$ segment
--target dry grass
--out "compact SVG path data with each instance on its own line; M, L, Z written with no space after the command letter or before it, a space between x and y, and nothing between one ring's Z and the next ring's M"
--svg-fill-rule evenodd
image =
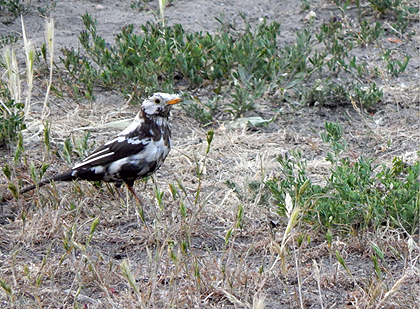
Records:
M417 238L410 242L401 232L385 228L373 234L335 238L330 248L321 233L300 222L290 233L285 249L280 249L288 221L276 215L276 206L267 194L261 181L277 170L276 156L295 147L303 148L313 174L327 173L328 166L323 162L323 150L317 135L304 133L302 121L280 120L279 127L268 132L252 132L244 130L229 130L222 126L216 129L210 152L206 159L206 133L178 109L174 114L174 149L155 179L155 183L137 184L144 200L145 224L141 219L138 206L127 194L128 202L121 201L109 185L98 189L87 183L57 184L25 196L20 201L8 203L19 207L26 206L29 210L1 227L1 258L0 277L11 289L9 294L3 289L0 294L3 304L13 307L71 307L75 304L91 308L122 307L231 308L320 308L343 307L351 304L356 308L371 308L390 307L413 308L418 305L419 285L418 261L420 254ZM66 116L65 121L52 120L51 134L54 147L71 133L76 140L85 134L79 128L127 116L128 110L118 110L116 101L106 106L55 106ZM383 124L376 129L396 134L397 128L406 141L418 134L408 125L401 125L409 117L393 118L392 125ZM27 131L26 159L41 163L42 139ZM385 252L385 259L381 262L382 278L375 277L371 257L371 242L378 244ZM99 145L113 134L112 129L99 129L92 132L92 139ZM67 166L62 160L53 159L50 171L63 171ZM353 122L348 129L357 141L363 131ZM335 260L335 249L345 259L348 272ZM383 151L382 159L394 154L397 150L391 147ZM372 133L369 142L381 145L384 141ZM299 235L311 238L298 247L296 241ZM163 192L162 204L158 204L154 190ZM411 148L398 149L398 154L411 154ZM169 185L177 189L179 197L173 198ZM205 170L201 183L197 174L197 168ZM237 185L236 191L226 185L226 179ZM238 209L242 205L243 215L238 225ZM252 182L259 183L257 190L249 189ZM93 220L99 221L95 231L91 231ZM307 114L307 122L313 122L313 115ZM181 205L185 206L186 212L182 216ZM228 230L232 234L226 242ZM24 175L28 171L15 171ZM356 142L355 148L363 150Z
M0 307L7 308L326 308L420 308L420 240L418 235L412 235L387 227L361 235L335 236L330 244L320 230L305 223L290 210L290 219L278 216L276 203L268 193L263 181L278 171L277 156L295 149L301 149L308 164L308 169L315 182L322 183L329 170L325 157L326 150L318 134L327 120L343 122L348 144L355 159L365 154L377 157L379 163L389 164L393 157L402 156L409 164L418 159L419 123L418 84L414 86L388 85L383 88L388 101L372 118L349 107L333 113L327 108L295 110L286 105L279 111L277 120L265 128L230 129L227 123L216 126L210 152L206 155L206 131L180 110L175 110L173 120L173 149L164 165L152 182L136 184L145 203L141 208L127 193L125 201L120 200L113 187L105 184L98 188L86 182L58 183L3 203L0 230ZM53 154L67 138L76 141L84 136L86 126L92 129L89 145L100 145L121 129L102 126L113 121L132 117L136 112L135 108L127 106L118 95L98 94L97 103L78 104L72 100L51 98L49 121L52 153L48 153L43 142L43 126L39 120L45 115L44 100L31 99L31 115L24 133L25 151L22 161L13 171L16 180L30 181L29 162L39 167L47 157L50 164L48 173L63 172L69 165ZM385 255L379 262L380 275L374 268L372 244L377 245ZM43 97L48 91L38 79L34 85L34 98ZM7 193L7 179L1 178L1 194ZM13 154L7 153L1 163L13 162ZM336 252L344 259L345 269L337 260Z

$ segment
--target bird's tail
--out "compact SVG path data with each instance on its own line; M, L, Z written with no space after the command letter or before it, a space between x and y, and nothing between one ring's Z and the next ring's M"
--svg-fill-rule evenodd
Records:
M50 183L54 181L71 181L76 179L76 177L72 176L72 174L73 170L71 169L67 171L54 177L47 179L44 180L40 182L36 185L32 185L24 188L19 191L19 194L22 194L29 191L33 190L38 187L41 187Z

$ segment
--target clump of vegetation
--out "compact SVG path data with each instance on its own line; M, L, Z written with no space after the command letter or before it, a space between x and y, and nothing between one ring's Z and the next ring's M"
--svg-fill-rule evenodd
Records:
M13 100L3 101L0 99L1 104L0 109L1 114L0 117L0 147L3 147L9 145L16 140L17 135L15 134L25 128L24 117L24 112L23 114L24 107L23 103L16 102Z
M16 18L22 14L26 9L25 4L24 6L24 1L18 0L1 0L0 3L0 12L8 12L12 14Z
M291 156L278 158L281 168L281 175L277 178L269 180L266 184L275 198L279 201L278 208L278 213L283 216L287 210L284 201L287 193L294 197L295 201L305 210L304 219L314 225L318 225L326 230L334 229L347 233L362 233L368 229L377 229L384 225L403 230L410 234L416 233L418 229L419 215L419 161L412 165L406 165L398 156L394 159L391 168L381 164L375 164L375 159L363 157L353 161L349 159L341 125L333 123L326 123L326 133L322 133L322 140L332 149L327 154L325 159L331 163L330 175L325 178L326 184L322 185L314 184L306 172L306 162L302 157L300 152L292 152Z
M30 12L30 8L33 2L30 1L18 0L0 0L0 13L5 13L5 15L10 14L14 18L6 20L6 22L12 22L12 20L28 12ZM44 6L38 6L37 9L39 13L43 16L49 16L49 14L55 7L57 1L52 1Z
M243 14L241 16L245 25L244 29L240 29L234 24L227 25L220 20L222 26L215 35L200 32L192 33L185 33L181 25L163 26L163 22L155 24L150 22L142 26L142 34L135 34L132 26L125 27L117 37L115 43L107 42L97 33L97 23L88 13L82 17L86 28L79 37L83 50L70 49L63 50L64 56L61 60L72 78L70 82L75 93L81 94L88 98L93 98L95 87L104 87L118 90L124 94L133 97L133 102L144 93L157 89L171 91L180 85L191 90L207 85L218 95L232 94L229 105L218 106L217 111L210 109L210 119L219 111L230 111L235 118L255 108L253 103L265 92L276 90L281 94L283 100L297 102L301 104L328 104L333 105L352 102L369 109L374 107L382 98L383 94L377 82L379 77L371 78L379 68L373 68L353 55L353 51L383 36L384 26L378 21L371 22L363 18L356 25L347 21L345 13L347 5L340 6L343 16L336 16L316 27L310 20L304 30L297 32L295 44L280 47L277 40L280 29L280 23L262 21L254 30ZM411 56L406 54L403 59L392 59L386 51L382 57L390 74L396 76L404 72ZM190 104L187 108L188 112L198 120L208 122L209 115L200 115L200 109ZM292 87L294 95L290 95Z
M24 118L25 116L25 105L21 98L21 92L20 77L18 71L18 67L15 51L8 46L4 48L2 56L1 66L5 68L5 73L6 79L0 81L0 146L7 146L15 142L18 134L21 130L25 128Z

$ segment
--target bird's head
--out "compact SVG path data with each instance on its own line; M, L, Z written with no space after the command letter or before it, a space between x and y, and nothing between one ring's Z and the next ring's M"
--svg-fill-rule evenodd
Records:
M171 109L172 105L183 101L178 95L169 94L165 93L155 93L143 101L142 105L142 109L146 116L153 117L168 117Z

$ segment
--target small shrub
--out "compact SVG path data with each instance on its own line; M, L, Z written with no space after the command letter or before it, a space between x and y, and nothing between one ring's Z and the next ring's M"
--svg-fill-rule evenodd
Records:
M23 1L17 0L0 0L0 12L9 12L13 14L15 18L16 18L22 14L26 9L23 3Z
M370 228L375 229L383 225L388 225L398 228L402 228L412 235L418 230L419 214L419 161L411 166L404 164L400 158L394 158L392 168L383 165L375 164L375 159L362 157L354 161L345 156L346 146L342 138L342 130L340 125L326 123L327 134L323 134L323 142L329 144L332 151L326 155L326 160L331 163L330 174L326 179L326 185L314 185L306 173L306 163L299 152L293 152L291 156L278 158L281 168L281 177L270 180L266 183L271 192L278 202L278 214L285 216L285 206L284 201L287 193L295 196L295 200L301 204L306 211L304 219L314 225L318 225L326 230L333 228L345 232L363 231Z
M25 128L24 119L24 112L23 114L24 104L22 103L17 103L13 100L9 100L3 101L0 97L0 147L6 146L16 141L17 137L17 132Z

